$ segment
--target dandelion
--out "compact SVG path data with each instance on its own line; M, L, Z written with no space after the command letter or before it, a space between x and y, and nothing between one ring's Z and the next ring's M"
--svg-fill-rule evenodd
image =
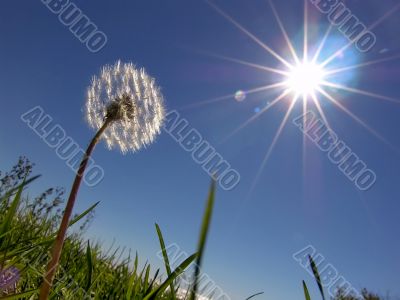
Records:
M88 89L86 105L86 116L89 126L97 131L90 143L82 160L71 189L67 204L53 248L51 257L40 292L40 300L47 300L60 257L66 233L76 198L87 163L97 143L103 138L109 149L118 148L124 153L130 150L134 152L152 143L160 132L165 113L163 99L160 89L156 84L154 79L147 74L144 69L138 69L131 63L123 63L119 61L112 66L106 65L98 76L93 77L92 82Z
M113 66L108 66L104 67L99 77L94 77L91 85L88 90L88 100L86 104L86 112L89 125L98 131L104 124L104 120L110 120L111 123L104 132L103 136L109 148L119 147L123 154L129 150L136 151L152 142L159 133L164 115L163 98L159 88L156 84L154 79L149 76L143 69L139 70L132 64L123 64L119 61Z

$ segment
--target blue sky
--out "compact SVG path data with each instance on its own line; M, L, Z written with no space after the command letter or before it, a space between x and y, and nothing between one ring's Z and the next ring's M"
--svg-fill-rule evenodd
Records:
M334 130L377 175L377 182L369 191L361 192L311 143L307 143L305 163L303 163L303 135L290 121L286 126L251 195L247 197L265 154L290 103L283 101L229 139L222 142L231 131L254 115L255 109L263 107L277 95L267 91L250 95L242 103L231 99L180 111L182 115L206 138L241 175L241 183L232 191L218 190L216 208L206 256L205 271L232 299L241 299L255 292L264 291L260 299L302 299L301 279L305 279L315 293L316 288L312 279L292 258L292 254L311 243L356 288L365 287L383 293L389 291L399 296L400 248L399 157L400 141L398 133L400 106L395 103L341 91L333 92L348 108L383 136L393 147L388 146L326 100L320 102ZM281 67L276 59L241 32L203 1L75 1L76 5L108 36L108 44L96 54L92 53L39 1L1 1L0 8L0 97L2 105L0 123L0 169L5 170L12 166L20 155L26 155L37 165L36 171L44 176L32 189L32 193L51 186L70 187L74 174L39 137L19 119L22 114L38 104L81 145L86 145L93 134L84 121L85 92L91 78L104 65L120 59L145 67L161 86L168 109L177 109L209 99L272 83L277 78L273 74L205 55L207 51L272 67ZM101 202L88 235L108 243L115 239L116 243L137 250L142 258L161 266L157 256L158 244L153 223L161 224L167 243L176 243L188 253L194 251L210 178L168 134L164 133L145 151L123 155L117 151L108 151L103 143L96 148L94 159L105 171L105 179L96 187L82 187L75 211L81 211L97 201ZM281 55L289 57L285 42L267 1L219 0L218 5ZM352 71L349 78L340 77L347 85L399 99L399 59ZM377 45L369 52L363 55L351 46L334 65L361 63L398 54L400 47L398 38L399 14L398 10L373 30L377 37ZM303 30L303 7L299 0L274 1L290 37L300 52ZM396 5L397 1L353 1L346 4L364 24L371 24ZM310 4L310 26L315 38L309 46L314 48L329 24L325 16ZM346 40L334 29L322 54L332 53ZM295 106L291 119L301 114L300 104Z

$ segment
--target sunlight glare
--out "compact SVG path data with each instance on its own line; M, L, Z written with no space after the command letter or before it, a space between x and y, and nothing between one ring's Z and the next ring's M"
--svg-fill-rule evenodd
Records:
M290 71L285 82L287 86L293 93L307 97L315 93L322 84L324 80L324 72L322 68L316 64L306 60L293 67Z

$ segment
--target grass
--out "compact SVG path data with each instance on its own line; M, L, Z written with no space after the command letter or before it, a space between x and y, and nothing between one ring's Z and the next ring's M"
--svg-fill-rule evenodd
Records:
M50 299L71 300L91 299L152 300L156 299L181 300L193 300L198 298L200 271L206 247L207 238L209 234L215 197L215 182L211 182L200 230L197 252L189 256L173 270L170 263L162 231L158 224L155 224L155 234L158 238L164 263L165 270L155 269L146 263L143 268L139 268L139 255L122 257L123 250L119 248L105 250L98 244L92 243L84 238L84 232L90 222L93 211L99 203L94 204L82 213L73 217L69 225L74 227L64 245L59 268L56 274L55 283L51 291ZM2 280L0 276L0 299L37 299L43 276L45 272L51 246L55 238L62 214L60 207L62 203L63 189L48 189L36 198L24 197L29 186L40 176L30 176L32 166L27 159L21 158L16 166L9 172L0 176L0 271L9 270L16 267L19 271L19 280L14 284L2 286ZM180 286L179 277L194 263L193 282L184 296L179 292ZM311 268L323 300L326 299L317 266L309 256ZM363 290L363 300L378 300L382 298ZM350 295L346 296L339 292L335 299L340 300L357 300ZM304 296L306 300L311 299L307 284L303 281ZM259 291L246 299L252 299L264 293ZM161 280L163 272L166 272L165 280Z
M118 248L113 251L106 251L98 244L92 244L83 237L83 233L92 213L98 202L81 214L74 217L69 226L82 223L78 231L73 231L66 240L62 254L60 265L51 294L50 299L142 299L147 300L156 299L176 299L175 292L173 288L175 281L196 258L197 254L191 255L180 264L175 270L171 270L166 259L167 278L161 282L160 271L152 269L147 263L142 270L138 270L139 256L121 258L122 251ZM0 289L0 299L36 299L49 257L49 250L55 238L62 212L59 208L63 194L61 190L50 189L38 197L32 200L23 197L23 191L27 189L30 183L34 182L38 177L28 177L29 171L22 175L17 172L6 174L2 179L0 185L0 267L3 271L15 266L20 272L20 279L17 284ZM165 246L159 225L157 231L162 247L165 252ZM53 200L49 201L52 196Z

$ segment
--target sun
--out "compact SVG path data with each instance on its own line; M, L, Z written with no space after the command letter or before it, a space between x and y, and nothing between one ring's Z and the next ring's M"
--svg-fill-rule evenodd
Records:
M322 67L316 64L307 60L304 60L291 67L286 77L285 84L290 91L295 94L301 96L308 98L316 93L322 85L324 81L325 73Z
M289 53L288 57L283 56L269 45L252 33L218 6L211 0L205 0L207 4L272 57L279 63L279 68L264 65L240 59L203 51L200 52L209 56L267 72L269 77L274 75L272 84L262 85L246 90L240 90L236 93L205 100L197 103L184 106L180 109L194 108L204 105L213 104L221 101L234 99L238 102L244 102L249 99L252 94L270 91L278 91L276 97L257 108L256 113L238 126L223 139L221 143L226 141L279 103L284 102L288 107L273 138L271 143L266 152L250 190L249 195L255 187L261 174L273 151L286 125L289 121L296 104L300 103L304 115L311 109L316 111L328 128L332 128L323 108L334 107L344 113L378 139L388 145L398 153L398 149L389 142L378 132L346 106L338 97L341 91L370 98L391 102L400 105L400 99L345 85L338 80L338 75L345 75L347 71L356 70L391 61L400 59L400 54L368 61L352 65L343 65L343 58L347 55L346 50L354 45L354 41L344 41L344 45L339 45L338 49L328 49L327 44L333 28L333 23L329 26L317 44L309 40L309 0L303 0L304 6L303 47L294 47L297 45L290 38L276 9L273 0L267 0L281 32L287 47L284 53ZM374 23L373 27L377 26L389 17L394 12L400 8L398 4L397 5ZM339 58L341 67L337 67L334 63ZM303 149L305 151L306 137L304 134ZM329 105L322 105L322 101L326 101Z

